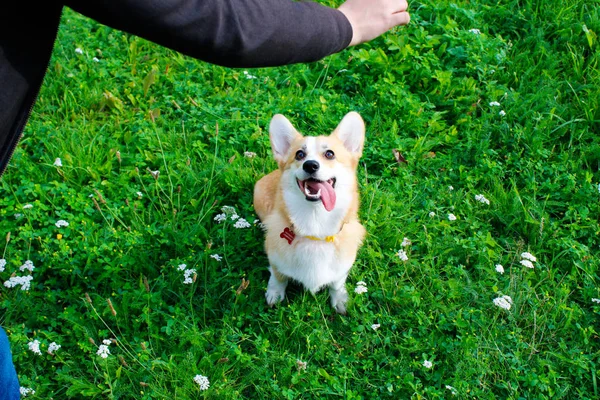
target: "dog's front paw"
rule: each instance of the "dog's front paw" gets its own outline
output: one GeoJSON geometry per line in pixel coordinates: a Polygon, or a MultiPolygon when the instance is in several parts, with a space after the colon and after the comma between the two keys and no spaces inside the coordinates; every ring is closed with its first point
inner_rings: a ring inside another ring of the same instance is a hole
{"type": "Polygon", "coordinates": [[[348,294],[345,288],[335,290],[330,290],[331,302],[332,307],[336,310],[337,313],[345,315],[347,312],[347,307],[346,307],[348,300],[348,294]]]}
{"type": "Polygon", "coordinates": [[[284,299],[285,295],[285,289],[283,290],[278,290],[274,288],[268,288],[266,293],[265,295],[267,303],[270,307],[271,307],[280,302],[284,299]]]}

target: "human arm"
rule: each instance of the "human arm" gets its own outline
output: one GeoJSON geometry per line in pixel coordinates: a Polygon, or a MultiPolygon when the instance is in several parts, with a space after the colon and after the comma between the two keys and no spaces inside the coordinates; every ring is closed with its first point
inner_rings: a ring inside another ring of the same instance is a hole
{"type": "Polygon", "coordinates": [[[406,0],[348,0],[338,8],[347,18],[351,24],[353,31],[353,36],[349,46],[355,45],[369,41],[379,36],[395,26],[409,24],[411,15],[407,12],[408,4],[406,0]]]}

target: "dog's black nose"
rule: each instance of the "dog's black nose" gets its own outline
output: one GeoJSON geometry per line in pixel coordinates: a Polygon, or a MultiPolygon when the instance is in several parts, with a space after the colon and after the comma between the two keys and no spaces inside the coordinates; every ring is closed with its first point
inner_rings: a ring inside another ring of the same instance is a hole
{"type": "Polygon", "coordinates": [[[308,173],[310,174],[314,173],[318,170],[320,166],[318,162],[314,160],[308,160],[303,163],[303,170],[308,173]]]}

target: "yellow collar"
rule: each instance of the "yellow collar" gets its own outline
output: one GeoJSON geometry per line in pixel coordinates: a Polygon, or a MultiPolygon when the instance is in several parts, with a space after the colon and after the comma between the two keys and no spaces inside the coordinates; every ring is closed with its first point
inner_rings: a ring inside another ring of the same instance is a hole
{"type": "Polygon", "coordinates": [[[326,236],[324,239],[313,236],[305,236],[305,238],[315,241],[324,241],[329,243],[333,243],[336,237],[335,235],[333,236],[326,236]]]}

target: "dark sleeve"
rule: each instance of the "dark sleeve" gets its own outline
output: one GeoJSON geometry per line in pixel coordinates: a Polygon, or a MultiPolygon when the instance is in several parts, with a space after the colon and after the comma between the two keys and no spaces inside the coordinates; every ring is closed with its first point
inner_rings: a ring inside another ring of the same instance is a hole
{"type": "Polygon", "coordinates": [[[346,17],[339,11],[313,2],[295,2],[291,0],[66,0],[67,6],[106,25],[144,38],[187,55],[212,63],[232,67],[253,67],[274,66],[315,61],[346,48],[352,39],[352,28],[346,17]]]}

